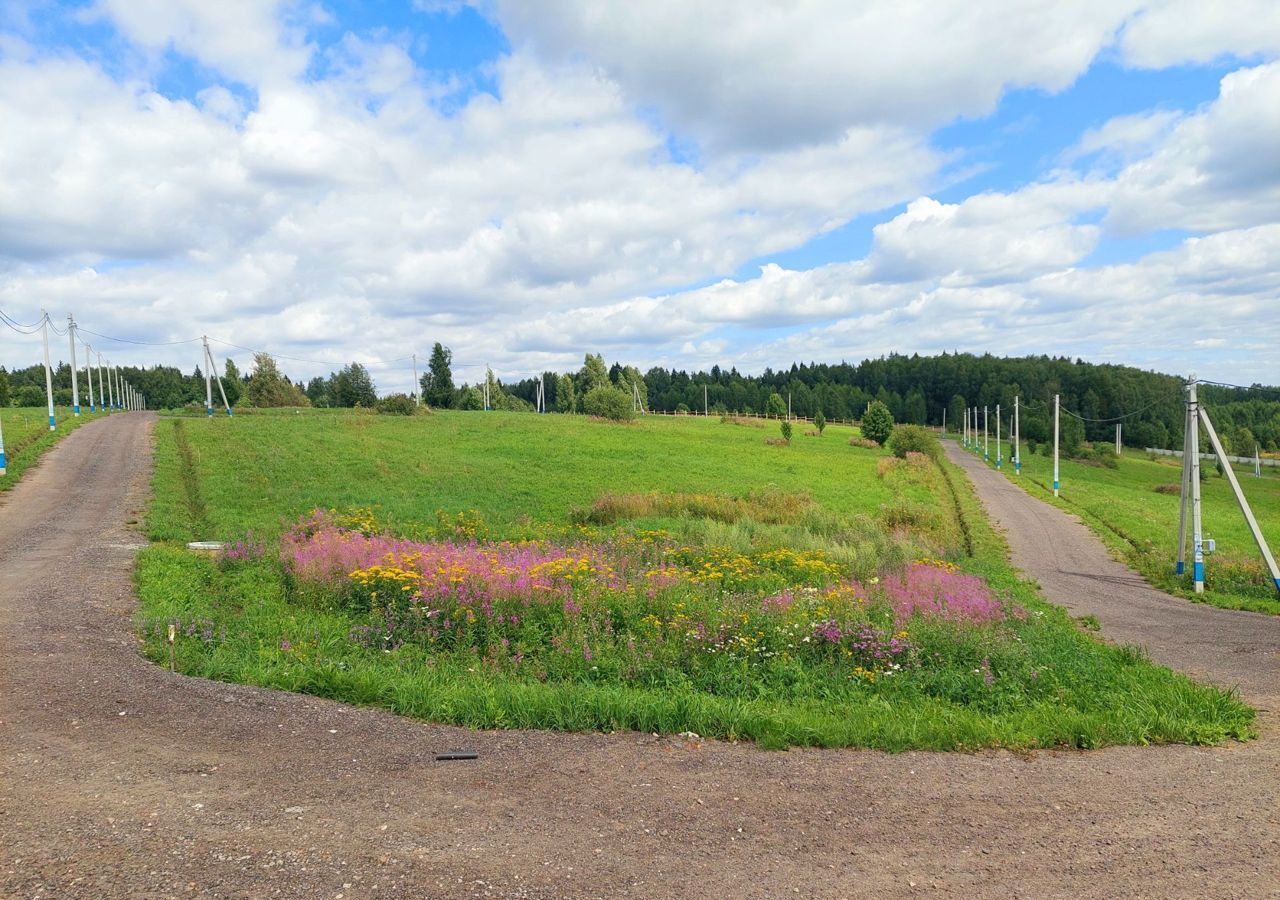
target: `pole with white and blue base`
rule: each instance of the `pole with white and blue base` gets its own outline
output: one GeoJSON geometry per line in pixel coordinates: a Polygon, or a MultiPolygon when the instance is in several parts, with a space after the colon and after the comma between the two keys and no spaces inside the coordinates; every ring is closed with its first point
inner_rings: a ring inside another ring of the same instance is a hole
{"type": "Polygon", "coordinates": [[[49,318],[47,312],[43,312],[42,327],[43,347],[46,385],[48,418],[49,428],[52,432],[56,426],[52,380],[52,372],[50,364],[50,358],[48,340],[48,334],[49,318]]]}
{"type": "Polygon", "coordinates": [[[1014,444],[1014,449],[1013,453],[1015,468],[1015,475],[1020,475],[1020,421],[1019,416],[1020,402],[1020,398],[1015,395],[1014,414],[1013,424],[1014,434],[1013,438],[1014,444]]]}
{"type": "Polygon", "coordinates": [[[68,314],[68,332],[70,348],[70,364],[69,371],[72,387],[73,413],[75,417],[80,417],[80,405],[76,356],[76,328],[73,316],[68,314]]]}
{"type": "Polygon", "coordinates": [[[1059,395],[1055,393],[1054,400],[1054,437],[1053,460],[1053,492],[1055,497],[1059,496],[1060,481],[1059,478],[1059,455],[1060,433],[1060,421],[1059,417],[1060,405],[1059,395]]]}

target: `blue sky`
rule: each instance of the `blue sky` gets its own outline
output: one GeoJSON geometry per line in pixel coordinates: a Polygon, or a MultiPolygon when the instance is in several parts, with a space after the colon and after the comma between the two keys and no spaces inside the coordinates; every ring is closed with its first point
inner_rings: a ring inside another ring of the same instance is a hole
{"type": "MultiPolygon", "coordinates": [[[[890,352],[1058,353],[1238,380],[1276,380],[1280,275],[1280,110],[1280,7],[1250,0],[1224,8],[1181,0],[1062,4],[963,3],[853,7],[840,3],[751,10],[727,2],[611,4],[553,0],[543,3],[89,0],[83,3],[2,3],[0,11],[0,307],[22,320],[40,307],[72,312],[102,334],[158,343],[205,332],[286,355],[366,362],[385,383],[401,378],[402,357],[442,339],[474,378],[487,363],[505,377],[575,365],[585,351],[640,365],[779,367],[798,359],[853,360],[890,352]]],[[[185,363],[177,349],[120,343],[107,347],[123,361],[185,363]]],[[[0,335],[0,360],[31,354],[18,335],[0,335]]]]}

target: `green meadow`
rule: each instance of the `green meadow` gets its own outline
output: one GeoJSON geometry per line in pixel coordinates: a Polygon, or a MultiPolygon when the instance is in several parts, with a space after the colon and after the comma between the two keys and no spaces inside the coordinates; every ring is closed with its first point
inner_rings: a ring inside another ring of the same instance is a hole
{"type": "MultiPolygon", "coordinates": [[[[1052,497],[1052,458],[1041,453],[1033,454],[1023,446],[1021,484],[1034,495],[1076,513],[1123,559],[1155,586],[1186,598],[1226,608],[1280,614],[1280,601],[1227,480],[1206,463],[1207,479],[1202,482],[1202,518],[1205,535],[1216,540],[1216,552],[1206,557],[1206,593],[1195,595],[1189,576],[1180,578],[1175,573],[1181,467],[1179,458],[1154,456],[1139,450],[1125,450],[1114,469],[1090,463],[1067,460],[1060,461],[1060,497],[1052,497]]],[[[1251,468],[1236,466],[1235,473],[1273,553],[1280,551],[1280,471],[1264,468],[1262,478],[1253,477],[1251,468]]],[[[1014,479],[1012,466],[1007,460],[1003,470],[1014,479]]]]}
{"type": "Polygon", "coordinates": [[[47,408],[16,407],[12,408],[0,408],[0,425],[3,429],[4,448],[6,459],[6,474],[0,477],[0,491],[9,490],[29,467],[37,462],[41,455],[54,446],[60,439],[85,422],[101,417],[103,413],[89,414],[84,407],[80,417],[75,417],[70,408],[55,407],[56,429],[49,431],[47,408]]]}
{"type": "Polygon", "coordinates": [[[855,429],[832,425],[819,437],[800,425],[790,445],[770,445],[778,429],[697,417],[648,417],[632,424],[610,424],[578,416],[442,412],[412,417],[306,411],[218,418],[161,417],[156,426],[155,494],[146,523],[152,543],[138,566],[139,629],[151,659],[173,664],[188,674],[320,695],[427,719],[479,727],[654,731],[756,741],[765,746],[858,746],[889,750],[1066,747],[1173,742],[1207,743],[1252,736],[1253,713],[1233,693],[1198,684],[1149,662],[1139,650],[1105,645],[1015,576],[963,475],[952,465],[850,445],[855,429]],[[232,542],[220,560],[185,549],[193,539],[232,542]]]}

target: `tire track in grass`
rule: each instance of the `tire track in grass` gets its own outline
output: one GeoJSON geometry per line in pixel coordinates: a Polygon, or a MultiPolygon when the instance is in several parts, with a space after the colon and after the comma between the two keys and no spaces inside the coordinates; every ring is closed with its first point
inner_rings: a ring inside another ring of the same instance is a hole
{"type": "Polygon", "coordinates": [[[210,531],[206,504],[200,491],[198,474],[195,465],[194,455],[187,437],[183,421],[179,419],[173,422],[175,443],[179,453],[180,476],[183,486],[185,502],[191,525],[191,537],[196,540],[210,531]]]}
{"type": "Polygon", "coordinates": [[[973,540],[969,523],[964,513],[961,502],[953,481],[945,463],[940,458],[933,461],[941,473],[946,486],[954,514],[963,539],[965,554],[968,558],[974,556],[973,540]]]}

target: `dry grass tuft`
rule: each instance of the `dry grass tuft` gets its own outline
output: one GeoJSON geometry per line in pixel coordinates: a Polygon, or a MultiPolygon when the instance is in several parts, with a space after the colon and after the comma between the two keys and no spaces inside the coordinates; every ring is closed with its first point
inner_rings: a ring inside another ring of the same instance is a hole
{"type": "Polygon", "coordinates": [[[739,497],[717,494],[663,493],[631,494],[606,494],[597,499],[588,510],[575,510],[571,518],[582,524],[608,525],[623,520],[654,517],[690,517],[732,523],[749,520],[765,524],[801,524],[814,512],[813,500],[807,495],[769,488],[739,497]]]}

